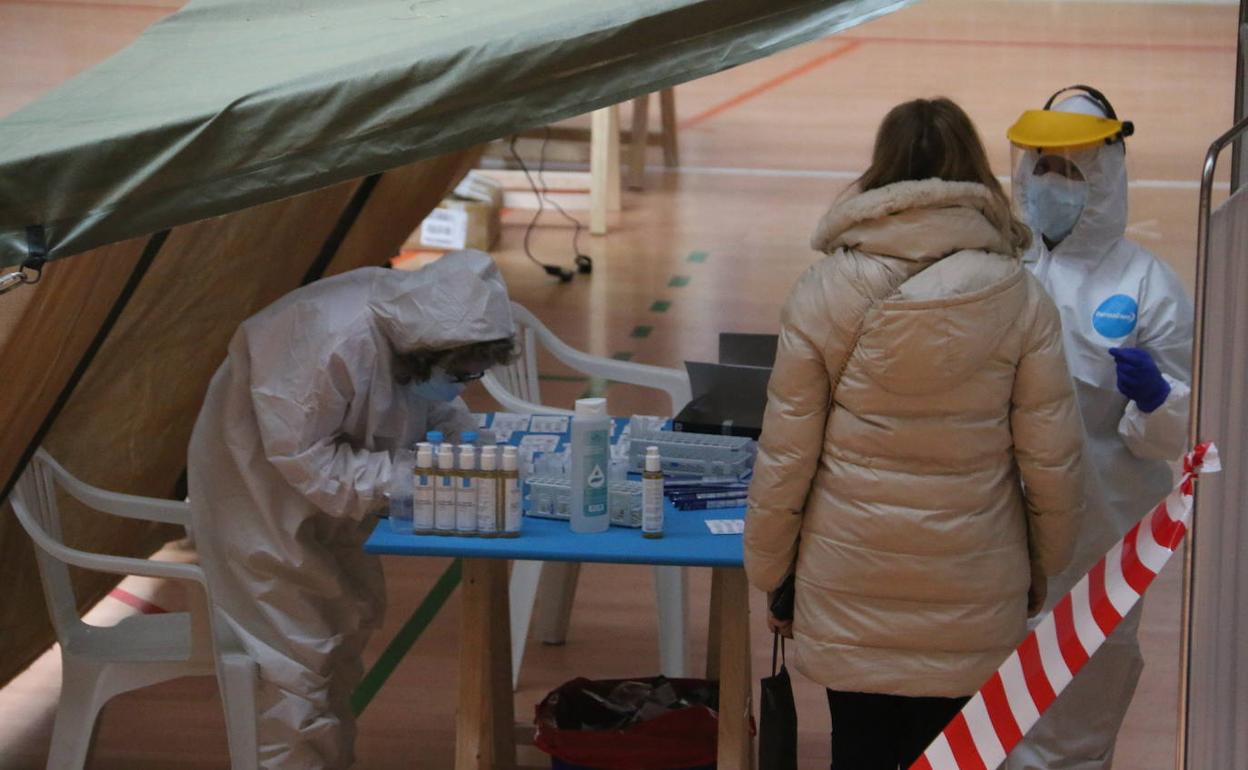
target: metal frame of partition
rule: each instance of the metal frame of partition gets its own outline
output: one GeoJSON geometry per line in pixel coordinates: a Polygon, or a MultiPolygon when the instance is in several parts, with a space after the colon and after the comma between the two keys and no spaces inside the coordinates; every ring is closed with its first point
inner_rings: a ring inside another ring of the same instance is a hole
{"type": "MultiPolygon", "coordinates": [[[[1204,358],[1205,313],[1207,306],[1212,197],[1217,161],[1227,147],[1233,145],[1230,192],[1234,194],[1241,187],[1248,172],[1248,143],[1241,141],[1248,130],[1248,73],[1245,66],[1245,38],[1248,34],[1248,0],[1241,0],[1240,7],[1235,96],[1235,126],[1211,144],[1207,152],[1202,173],[1198,212],[1195,301],[1189,444],[1194,446],[1201,437],[1202,373],[1204,358]]],[[[1192,528],[1185,553],[1183,580],[1180,661],[1179,723],[1176,744],[1176,768],[1188,770],[1190,757],[1189,741],[1192,667],[1191,642],[1193,629],[1194,581],[1197,553],[1195,546],[1195,526],[1199,501],[1199,489],[1194,492],[1192,528]]]]}

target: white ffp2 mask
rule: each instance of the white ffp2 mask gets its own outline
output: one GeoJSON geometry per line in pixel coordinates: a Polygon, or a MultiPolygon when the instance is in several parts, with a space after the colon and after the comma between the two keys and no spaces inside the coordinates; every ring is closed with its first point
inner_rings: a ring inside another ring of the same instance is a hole
{"type": "Polygon", "coordinates": [[[1074,180],[1055,173],[1048,173],[1031,177],[1028,183],[1026,203],[1026,213],[1030,224],[1052,242],[1061,242],[1072,232],[1084,209],[1087,198],[1087,182],[1074,180]]]}

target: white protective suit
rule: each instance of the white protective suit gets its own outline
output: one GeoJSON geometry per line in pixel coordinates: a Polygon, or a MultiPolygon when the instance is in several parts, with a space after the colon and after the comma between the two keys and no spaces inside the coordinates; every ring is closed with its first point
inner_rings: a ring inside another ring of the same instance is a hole
{"type": "MultiPolygon", "coordinates": [[[[1143,247],[1125,238],[1128,190],[1123,142],[1078,151],[1072,156],[1088,183],[1087,202],[1072,232],[1050,252],[1037,231],[1034,245],[1023,260],[1051,294],[1062,316],[1065,348],[1086,432],[1085,456],[1089,464],[1087,512],[1071,566],[1049,581],[1047,610],[1051,608],[1126,532],[1168,494],[1173,484],[1169,461],[1179,460],[1187,449],[1193,307],[1185,288],[1171,269],[1143,247]],[[1147,415],[1117,391],[1115,362],[1107,349],[1137,347],[1149,352],[1172,389],[1164,404],[1147,415]]],[[[1008,770],[1109,769],[1117,736],[1143,667],[1137,636],[1141,605],[1137,605],[1006,761],[1008,770]]],[[[1062,102],[1055,109],[1105,116],[1088,97],[1076,96],[1062,102]]]]}
{"type": "Polygon", "coordinates": [[[361,653],[370,631],[378,626],[385,601],[380,560],[362,550],[390,481],[393,452],[422,440],[427,430],[462,431],[476,426],[462,402],[428,402],[395,381],[395,353],[445,349],[513,336],[513,325],[506,288],[496,266],[485,253],[452,253],[416,273],[376,268],[359,269],[297,289],[243,323],[231,340],[226,361],[213,377],[189,447],[189,492],[195,536],[218,616],[259,662],[261,682],[257,705],[260,766],[267,768],[342,768],[352,764],[354,728],[349,699],[362,674],[361,653]]]}

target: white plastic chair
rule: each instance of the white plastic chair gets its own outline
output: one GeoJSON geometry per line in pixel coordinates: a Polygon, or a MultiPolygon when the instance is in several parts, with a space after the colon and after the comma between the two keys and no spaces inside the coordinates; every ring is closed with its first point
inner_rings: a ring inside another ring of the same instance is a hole
{"type": "MultiPolygon", "coordinates": [[[[664,391],[670,399],[672,414],[679,412],[692,398],[688,375],[682,371],[595,356],[576,350],[561,340],[525,308],[512,302],[520,353],[513,364],[492,369],[481,381],[489,393],[506,411],[524,414],[573,414],[568,410],[541,405],[537,358],[539,344],[565,365],[587,375],[664,391]]],[[[517,685],[538,594],[545,599],[542,616],[538,620],[537,636],[547,644],[562,644],[565,640],[580,567],[579,563],[516,561],[510,577],[510,618],[512,643],[513,687],[517,685]]],[[[655,566],[654,571],[658,611],[661,673],[669,677],[686,677],[686,583],[683,568],[655,566]]]]}
{"type": "Polygon", "coordinates": [[[255,691],[258,673],[254,660],[224,630],[214,642],[207,585],[202,570],[196,565],[89,553],[64,545],[56,494],[58,487],[91,509],[118,516],[180,525],[190,530],[190,515],[187,503],[112,493],[89,486],[72,476],[41,448],[20,478],[11,497],[12,508],[34,542],[48,609],[62,649],[62,686],[47,765],[48,770],[77,770],[85,766],[98,714],[105,704],[116,695],[179,677],[217,675],[224,705],[232,769],[250,770],[258,765],[255,726],[255,691]],[[186,592],[191,606],[188,612],[130,616],[110,628],[86,624],[78,611],[67,565],[114,574],[159,577],[194,585],[186,592]]]}

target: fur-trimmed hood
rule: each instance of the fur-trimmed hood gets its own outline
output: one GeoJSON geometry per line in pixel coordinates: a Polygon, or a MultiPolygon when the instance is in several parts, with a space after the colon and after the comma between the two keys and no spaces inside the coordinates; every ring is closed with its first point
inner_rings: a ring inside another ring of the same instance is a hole
{"type": "Polygon", "coordinates": [[[1017,257],[1025,250],[1029,237],[1025,227],[1015,221],[1008,206],[983,185],[969,182],[952,182],[934,178],[925,180],[899,182],[862,193],[852,190],[834,205],[821,219],[811,239],[812,248],[828,254],[842,247],[859,249],[870,253],[925,261],[939,259],[961,250],[976,249],[1017,257]]]}

